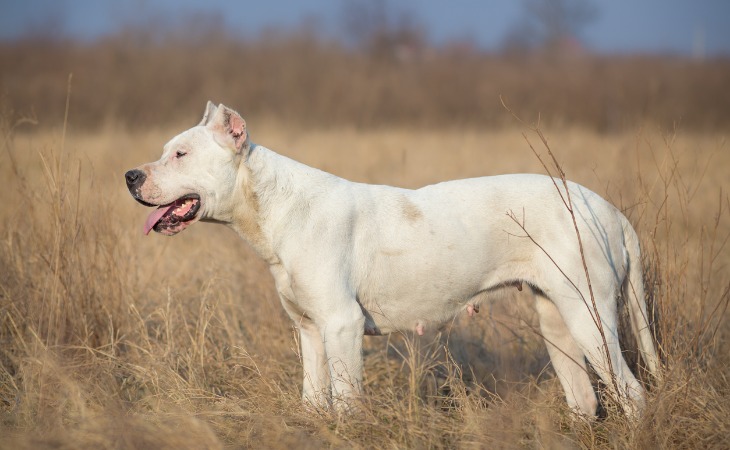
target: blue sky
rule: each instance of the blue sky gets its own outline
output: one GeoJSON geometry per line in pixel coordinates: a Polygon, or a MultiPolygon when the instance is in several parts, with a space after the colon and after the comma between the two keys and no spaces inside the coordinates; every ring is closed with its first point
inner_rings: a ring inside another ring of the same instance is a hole
{"type": "MultiPolygon", "coordinates": [[[[33,31],[49,29],[84,40],[112,33],[124,25],[152,22],[158,19],[198,13],[218,15],[230,29],[245,30],[245,35],[254,36],[265,29],[291,29],[306,19],[313,19],[321,27],[323,36],[342,36],[342,10],[347,0],[280,1],[274,0],[245,1],[223,0],[125,0],[119,1],[95,0],[0,0],[0,40],[13,39],[33,31]]],[[[690,54],[699,44],[707,55],[730,55],[730,0],[594,0],[599,16],[582,32],[583,41],[589,48],[604,52],[652,52],[690,54]]],[[[470,38],[486,49],[497,49],[504,36],[522,16],[522,3],[518,0],[457,0],[450,2],[431,0],[384,0],[392,11],[408,11],[427,28],[430,39],[438,44],[451,39],[470,38]]]]}

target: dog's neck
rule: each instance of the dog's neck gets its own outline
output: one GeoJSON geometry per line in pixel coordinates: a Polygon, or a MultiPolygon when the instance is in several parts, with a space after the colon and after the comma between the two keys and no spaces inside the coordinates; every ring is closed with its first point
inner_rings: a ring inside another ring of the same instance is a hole
{"type": "Polygon", "coordinates": [[[260,256],[270,264],[280,264],[278,249],[290,234],[284,230],[307,219],[310,207],[331,183],[345,182],[338,177],[295,161],[259,145],[252,144],[252,148],[246,160],[242,162],[239,172],[234,219],[228,225],[243,237],[257,252],[260,256]]]}

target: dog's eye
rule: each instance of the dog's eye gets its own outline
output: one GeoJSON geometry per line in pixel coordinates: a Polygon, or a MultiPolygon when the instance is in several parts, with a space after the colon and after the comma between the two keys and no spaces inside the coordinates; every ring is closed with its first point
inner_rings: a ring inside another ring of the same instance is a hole
{"type": "Polygon", "coordinates": [[[177,152],[176,150],[176,157],[179,158],[180,158],[186,155],[188,153],[182,150],[178,150],[177,152]]]}

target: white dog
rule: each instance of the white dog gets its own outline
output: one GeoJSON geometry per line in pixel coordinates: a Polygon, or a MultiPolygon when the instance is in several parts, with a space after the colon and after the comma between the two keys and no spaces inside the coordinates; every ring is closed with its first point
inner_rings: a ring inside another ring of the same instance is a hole
{"type": "Polygon", "coordinates": [[[473,313],[485,293],[501,288],[526,286],[534,296],[542,334],[569,405],[585,415],[594,415],[598,403],[586,370],[586,358],[629,413],[637,411],[643,404],[643,390],[623,359],[618,343],[616,298],[624,290],[641,355],[650,371],[656,375],[659,365],[647,321],[638,237],[626,218],[614,207],[592,191],[574,183],[567,184],[587,267],[585,272],[574,224],[565,202],[567,192],[561,181],[540,175],[505,175],[445,182],[413,190],[385,186],[354,183],[294,161],[250,141],[245,121],[234,110],[209,102],[201,123],[168,141],[160,160],[125,173],[127,185],[134,198],[145,205],[156,206],[143,228],[172,236],[199,220],[226,224],[240,234],[270,266],[282,304],[300,331],[304,373],[303,400],[319,407],[347,407],[362,389],[362,335],[382,335],[398,330],[412,330],[421,335],[426,328],[437,327],[462,312],[473,313]]]}

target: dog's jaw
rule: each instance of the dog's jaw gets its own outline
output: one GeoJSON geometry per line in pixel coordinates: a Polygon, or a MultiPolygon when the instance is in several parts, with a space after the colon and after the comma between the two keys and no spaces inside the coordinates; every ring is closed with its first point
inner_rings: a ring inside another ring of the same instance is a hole
{"type": "Polygon", "coordinates": [[[199,212],[201,205],[201,200],[199,195],[195,194],[191,194],[182,197],[171,203],[160,206],[149,215],[144,225],[144,234],[147,235],[153,230],[162,234],[170,236],[175,235],[195,222],[199,219],[199,212]]]}

